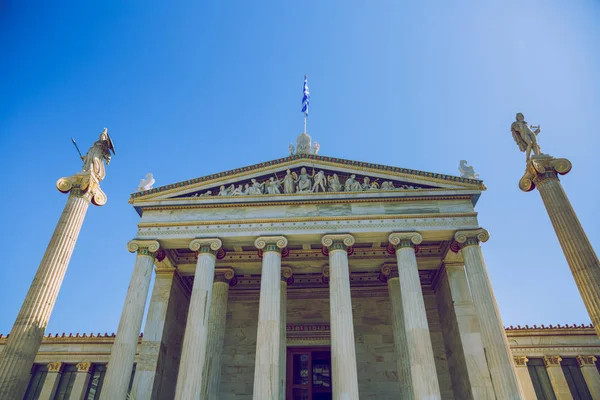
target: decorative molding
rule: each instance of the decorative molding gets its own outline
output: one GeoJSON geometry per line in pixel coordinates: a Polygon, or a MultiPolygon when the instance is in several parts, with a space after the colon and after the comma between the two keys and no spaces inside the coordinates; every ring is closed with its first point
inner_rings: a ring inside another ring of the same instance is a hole
{"type": "Polygon", "coordinates": [[[541,184],[547,180],[554,180],[558,179],[557,175],[564,175],[571,171],[572,166],[571,162],[565,158],[558,158],[558,159],[548,155],[539,155],[537,156],[532,156],[530,160],[527,163],[525,173],[519,182],[519,187],[522,191],[527,192],[532,191],[536,186],[541,184]]]}
{"type": "Polygon", "coordinates": [[[553,355],[551,356],[544,356],[543,358],[545,367],[547,368],[552,367],[560,367],[560,363],[563,359],[559,356],[557,355],[553,355]]]}
{"type": "Polygon", "coordinates": [[[597,359],[595,356],[591,355],[578,355],[576,358],[579,367],[586,367],[590,366],[595,368],[597,359]]]}
{"type": "Polygon", "coordinates": [[[62,362],[52,362],[47,365],[48,371],[49,372],[61,373],[62,372],[63,364],[62,362]]]}
{"type": "Polygon", "coordinates": [[[145,255],[150,257],[155,258],[160,247],[160,243],[155,240],[146,240],[134,239],[127,243],[127,247],[128,251],[134,253],[135,251],[139,255],[145,255]]]}
{"type": "Polygon", "coordinates": [[[456,253],[461,249],[468,246],[477,245],[481,242],[486,242],[490,236],[488,231],[482,228],[474,230],[457,231],[454,235],[454,241],[449,248],[456,253]]]}
{"type": "Polygon", "coordinates": [[[518,367],[526,367],[529,360],[526,356],[515,356],[513,357],[515,365],[518,367]]]}

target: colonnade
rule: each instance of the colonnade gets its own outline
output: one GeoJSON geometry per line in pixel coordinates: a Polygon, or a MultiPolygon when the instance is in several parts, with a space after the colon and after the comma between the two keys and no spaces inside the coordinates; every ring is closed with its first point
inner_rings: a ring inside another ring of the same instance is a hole
{"type": "MultiPolygon", "coordinates": [[[[217,237],[192,240],[189,248],[197,252],[197,261],[175,393],[177,399],[218,399],[219,393],[220,360],[225,333],[228,287],[234,271],[226,281],[215,274],[216,256],[223,243],[217,237]]],[[[415,252],[423,237],[417,232],[399,232],[389,234],[389,241],[394,248],[397,260],[397,268],[383,267],[382,272],[387,281],[392,309],[393,330],[398,363],[399,397],[413,399],[441,399],[440,389],[415,252]]],[[[293,270],[281,267],[282,253],[289,243],[284,236],[267,236],[256,238],[254,245],[262,254],[262,268],[258,316],[253,399],[285,399],[285,356],[286,352],[285,315],[287,285],[293,270]]],[[[480,327],[483,349],[479,352],[487,357],[487,363],[477,365],[482,371],[470,371],[474,375],[490,374],[487,383],[491,399],[518,399],[523,397],[479,245],[489,237],[486,230],[456,232],[453,243],[455,251],[462,250],[467,278],[480,327]]],[[[358,400],[359,395],[348,254],[355,240],[351,234],[328,234],[323,236],[321,242],[329,258],[330,334],[333,400],[358,400]]],[[[159,242],[134,240],[128,249],[139,253],[110,359],[101,399],[125,399],[135,354],[138,335],[151,276],[149,270],[159,242]]],[[[152,383],[135,379],[133,393],[150,393],[152,383]]],[[[465,339],[464,347],[474,345],[465,339]]]]}

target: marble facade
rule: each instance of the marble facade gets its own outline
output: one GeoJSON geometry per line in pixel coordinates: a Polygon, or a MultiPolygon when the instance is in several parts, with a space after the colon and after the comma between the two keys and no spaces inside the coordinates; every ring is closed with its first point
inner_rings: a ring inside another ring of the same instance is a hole
{"type": "Polygon", "coordinates": [[[479,224],[474,206],[485,187],[483,181],[308,154],[301,154],[132,194],[130,202],[141,217],[136,237],[127,246],[137,257],[116,336],[45,337],[34,363],[47,373],[36,398],[54,398],[67,365],[77,365],[77,375],[69,398],[107,399],[297,399],[292,388],[286,349],[312,347],[331,352],[331,399],[533,399],[541,388],[527,365],[529,359],[543,359],[551,391],[565,399],[571,389],[558,359],[576,359],[588,388],[600,388],[600,373],[592,367],[600,353],[600,342],[590,328],[504,329],[487,272],[482,245],[490,236],[479,224]],[[95,366],[108,364],[98,395],[88,395],[95,366]],[[297,187],[276,188],[273,182],[292,175],[297,187]],[[146,326],[141,326],[146,300],[152,290],[146,326]],[[156,275],[154,287],[149,287],[153,268],[156,275]]]}

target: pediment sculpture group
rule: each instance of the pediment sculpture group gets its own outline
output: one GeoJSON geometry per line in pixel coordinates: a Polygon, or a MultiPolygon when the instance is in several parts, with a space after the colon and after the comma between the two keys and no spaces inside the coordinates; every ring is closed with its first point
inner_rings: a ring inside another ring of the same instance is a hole
{"type": "Polygon", "coordinates": [[[309,174],[304,166],[298,174],[288,169],[285,176],[280,179],[276,175],[262,182],[254,178],[249,183],[236,185],[232,184],[228,186],[222,185],[218,193],[216,194],[209,190],[202,194],[197,193],[190,197],[217,196],[229,196],[285,194],[327,192],[359,192],[383,190],[383,191],[413,189],[420,188],[410,185],[402,185],[396,188],[393,181],[385,181],[380,184],[377,181],[367,177],[362,178],[362,182],[353,174],[347,177],[343,184],[340,178],[336,173],[327,176],[323,170],[309,174]]]}

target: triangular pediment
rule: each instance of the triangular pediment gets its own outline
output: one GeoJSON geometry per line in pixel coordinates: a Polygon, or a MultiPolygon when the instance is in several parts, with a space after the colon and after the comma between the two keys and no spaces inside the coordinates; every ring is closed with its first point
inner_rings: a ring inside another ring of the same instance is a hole
{"type": "Polygon", "coordinates": [[[131,194],[130,203],[176,199],[215,199],[226,200],[230,198],[264,196],[294,196],[319,193],[324,194],[346,193],[411,192],[437,190],[470,190],[480,191],[486,189],[482,181],[473,179],[388,166],[309,154],[291,156],[231,170],[131,194]]]}

